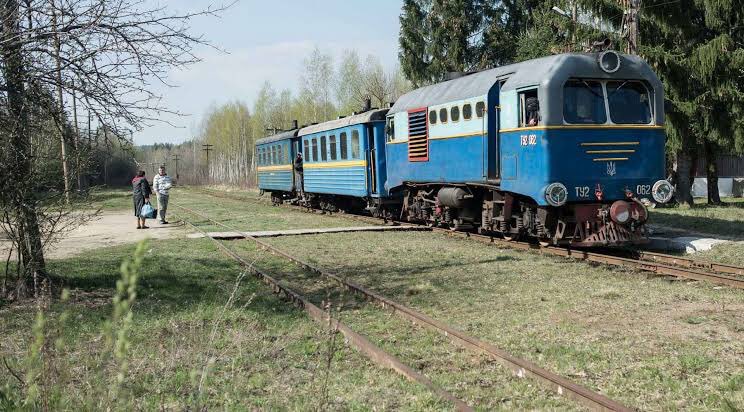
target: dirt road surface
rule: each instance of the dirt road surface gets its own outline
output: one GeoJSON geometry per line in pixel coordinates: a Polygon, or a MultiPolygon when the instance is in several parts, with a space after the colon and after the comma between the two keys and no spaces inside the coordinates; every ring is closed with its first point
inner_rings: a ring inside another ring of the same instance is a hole
{"type": "MultiPolygon", "coordinates": [[[[157,239],[163,239],[184,236],[186,232],[183,225],[175,222],[168,225],[161,225],[155,220],[147,220],[148,229],[142,230],[136,229],[136,218],[128,211],[108,212],[101,215],[96,219],[64,235],[62,240],[50,246],[45,254],[46,258],[56,259],[70,257],[104,247],[137,242],[146,238],[157,239]]],[[[4,260],[7,255],[11,244],[5,240],[0,240],[0,255],[4,260]]]]}

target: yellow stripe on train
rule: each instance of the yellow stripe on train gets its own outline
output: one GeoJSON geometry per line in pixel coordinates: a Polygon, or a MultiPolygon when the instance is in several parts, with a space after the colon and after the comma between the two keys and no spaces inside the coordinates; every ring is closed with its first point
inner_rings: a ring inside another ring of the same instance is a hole
{"type": "Polygon", "coordinates": [[[364,160],[356,160],[352,161],[341,161],[331,162],[309,163],[304,163],[304,169],[334,168],[343,168],[348,167],[367,166],[367,162],[364,160]]]}
{"type": "Polygon", "coordinates": [[[291,171],[292,167],[291,163],[286,165],[262,166],[257,167],[256,171],[260,172],[271,171],[291,171]]]}

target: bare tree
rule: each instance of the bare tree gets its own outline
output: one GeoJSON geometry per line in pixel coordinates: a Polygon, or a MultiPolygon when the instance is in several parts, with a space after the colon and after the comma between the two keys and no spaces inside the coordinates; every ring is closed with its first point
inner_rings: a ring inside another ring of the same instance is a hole
{"type": "MultiPolygon", "coordinates": [[[[46,276],[43,243],[51,237],[42,235],[51,228],[54,220],[40,213],[40,206],[52,203],[56,197],[50,195],[50,187],[40,185],[33,152],[32,141],[37,121],[51,119],[63,136],[60,142],[62,151],[67,148],[63,132],[70,127],[65,110],[65,96],[76,95],[81,110],[94,118],[114,136],[127,136],[126,130],[137,128],[168,110],[160,104],[160,97],[153,92],[151,86],[154,81],[166,84],[167,72],[175,67],[185,67],[200,60],[193,53],[195,45],[207,44],[203,37],[189,33],[189,21],[198,16],[214,15],[225,8],[219,7],[182,14],[172,14],[164,7],[151,6],[149,2],[133,0],[5,0],[0,5],[0,56],[2,60],[0,87],[2,131],[0,166],[2,172],[0,200],[4,211],[8,211],[3,228],[14,233],[21,276],[15,289],[20,296],[34,280],[46,276]]],[[[69,193],[68,176],[64,176],[63,197],[69,193]]],[[[63,151],[63,169],[68,159],[63,151]]]]}

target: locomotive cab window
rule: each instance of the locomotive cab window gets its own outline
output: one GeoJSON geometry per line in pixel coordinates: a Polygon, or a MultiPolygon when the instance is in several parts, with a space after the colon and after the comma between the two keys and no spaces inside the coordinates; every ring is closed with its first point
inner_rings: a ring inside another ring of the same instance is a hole
{"type": "Polygon", "coordinates": [[[437,122],[437,114],[436,110],[431,110],[429,113],[429,124],[436,124],[437,122]]]}
{"type": "Polygon", "coordinates": [[[519,123],[520,127],[533,127],[539,125],[541,120],[539,102],[537,89],[524,90],[526,91],[519,92],[519,100],[520,114],[519,123]]]}
{"type": "Polygon", "coordinates": [[[607,122],[607,116],[605,108],[604,92],[602,85],[599,81],[585,80],[568,80],[564,87],[564,107],[563,111],[565,122],[572,124],[603,124],[607,122]]]}
{"type": "Polygon", "coordinates": [[[468,103],[463,105],[462,111],[463,119],[466,120],[470,120],[472,117],[472,107],[470,103],[468,103]]]}
{"type": "MultiPolygon", "coordinates": [[[[395,140],[395,127],[394,118],[392,117],[388,117],[385,129],[387,142],[391,142],[391,141],[395,140]]],[[[344,140],[345,134],[346,133],[342,134],[342,141],[344,140]]],[[[345,155],[342,155],[342,158],[345,158],[345,155]]]]}
{"type": "Polygon", "coordinates": [[[650,93],[643,83],[636,81],[607,81],[606,85],[607,95],[607,99],[609,106],[610,118],[613,123],[620,124],[649,124],[651,121],[651,104],[650,93]]]}

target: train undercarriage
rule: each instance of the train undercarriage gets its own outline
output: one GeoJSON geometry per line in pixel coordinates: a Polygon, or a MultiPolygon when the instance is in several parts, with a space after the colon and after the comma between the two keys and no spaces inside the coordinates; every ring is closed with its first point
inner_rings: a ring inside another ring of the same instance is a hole
{"type": "Polygon", "coordinates": [[[331,212],[368,213],[375,217],[425,224],[435,227],[449,228],[454,231],[476,231],[481,234],[498,234],[509,240],[529,238],[537,239],[541,244],[568,245],[577,247],[620,246],[646,243],[647,239],[645,228],[648,213],[646,207],[635,198],[602,203],[574,203],[559,207],[539,206],[531,199],[508,192],[504,192],[495,187],[476,185],[408,184],[398,192],[396,197],[382,200],[375,198],[364,199],[355,197],[305,193],[301,196],[295,193],[272,192],[272,201],[276,204],[286,202],[331,212]]]}

